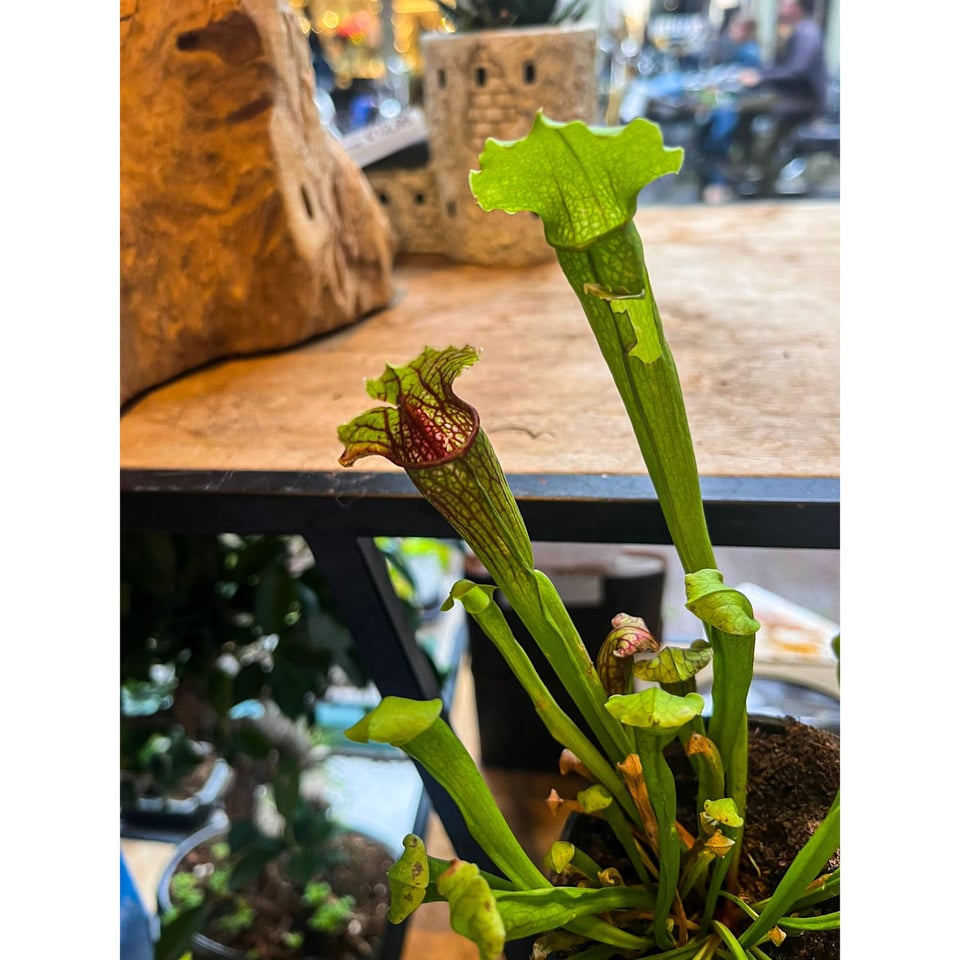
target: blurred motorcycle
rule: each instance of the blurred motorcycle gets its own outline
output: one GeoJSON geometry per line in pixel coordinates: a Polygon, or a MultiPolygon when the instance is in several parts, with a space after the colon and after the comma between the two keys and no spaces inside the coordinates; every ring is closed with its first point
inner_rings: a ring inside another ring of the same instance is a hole
{"type": "Polygon", "coordinates": [[[825,112],[784,131],[772,113],[776,95],[744,89],[738,78],[742,68],[735,65],[722,65],[699,71],[674,71],[634,79],[621,102],[620,121],[625,124],[639,115],[659,124],[672,143],[684,146],[689,162],[703,183],[708,183],[719,159],[711,152],[712,124],[740,116],[752,118],[740,124],[725,156],[720,158],[726,179],[740,197],[801,196],[807,194],[824,168],[838,168],[840,150],[839,75],[834,76],[828,85],[825,112]],[[755,163],[754,157],[764,158],[762,164],[755,163]]]}

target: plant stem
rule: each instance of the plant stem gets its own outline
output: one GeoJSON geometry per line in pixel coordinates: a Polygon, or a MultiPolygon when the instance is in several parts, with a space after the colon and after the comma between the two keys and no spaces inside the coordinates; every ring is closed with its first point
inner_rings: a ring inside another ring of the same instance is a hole
{"type": "Polygon", "coordinates": [[[716,565],[707,529],[694,451],[677,371],[666,341],[644,261],[642,242],[634,222],[630,220],[582,250],[557,249],[558,261],[581,304],[626,409],[661,506],[668,528],[686,573],[716,565]],[[645,326],[656,339],[655,358],[647,363],[634,352],[638,344],[638,330],[645,326]],[[635,298],[625,302],[598,297],[597,288],[615,293],[633,294],[635,298]],[[641,315],[635,319],[627,317],[627,307],[641,315]]]}
{"type": "Polygon", "coordinates": [[[552,582],[540,570],[533,570],[533,588],[511,596],[505,589],[504,594],[544,654],[613,764],[620,762],[631,752],[629,739],[623,727],[603,708],[607,695],[594,665],[565,606],[552,582]]]}
{"type": "Polygon", "coordinates": [[[658,820],[659,860],[659,876],[657,888],[657,898],[654,913],[654,934],[659,946],[664,950],[673,945],[666,924],[677,890],[680,868],[680,843],[676,825],[676,790],[672,772],[662,752],[662,744],[656,737],[642,734],[637,727],[639,753],[652,803],[658,820]]]}
{"type": "Polygon", "coordinates": [[[624,811],[637,823],[641,824],[639,811],[624,784],[605,757],[561,708],[540,677],[528,656],[516,639],[499,605],[493,601],[491,590],[461,579],[452,589],[451,596],[461,601],[467,611],[498,651],[529,697],[538,715],[553,738],[559,743],[572,751],[596,779],[608,789],[624,811]]]}

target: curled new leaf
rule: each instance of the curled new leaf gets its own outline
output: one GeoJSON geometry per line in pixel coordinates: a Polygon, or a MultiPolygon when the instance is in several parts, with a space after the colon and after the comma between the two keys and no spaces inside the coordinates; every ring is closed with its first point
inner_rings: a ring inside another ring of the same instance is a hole
{"type": "Polygon", "coordinates": [[[585,880],[594,886],[599,885],[598,876],[601,871],[599,865],[588,855],[568,841],[555,841],[544,858],[544,865],[547,871],[552,871],[558,875],[566,873],[576,879],[585,880]]]}
{"type": "Polygon", "coordinates": [[[551,870],[559,874],[565,870],[573,858],[575,850],[575,845],[567,841],[555,841],[551,846],[546,855],[544,861],[544,865],[546,869],[551,870]]]}
{"type": "Polygon", "coordinates": [[[403,839],[404,851],[400,858],[386,871],[391,897],[387,920],[397,925],[407,918],[423,902],[430,877],[429,862],[423,840],[414,834],[409,834],[403,839]]]}
{"type": "Polygon", "coordinates": [[[653,658],[636,662],[633,667],[634,676],[642,680],[667,684],[685,682],[710,663],[713,651],[705,641],[699,640],[687,648],[668,647],[663,649],[653,658]]]}
{"type": "Polygon", "coordinates": [[[686,575],[687,608],[703,621],[713,627],[733,636],[753,636],[760,628],[759,622],[754,619],[752,607],[748,599],[740,592],[724,585],[722,573],[714,569],[703,569],[686,575]]]}
{"type": "Polygon", "coordinates": [[[607,695],[622,694],[628,693],[632,688],[632,668],[634,655],[641,652],[656,652],[660,645],[650,632],[642,618],[620,613],[611,620],[612,629],[605,638],[598,652],[596,663],[597,671],[607,695]]]}

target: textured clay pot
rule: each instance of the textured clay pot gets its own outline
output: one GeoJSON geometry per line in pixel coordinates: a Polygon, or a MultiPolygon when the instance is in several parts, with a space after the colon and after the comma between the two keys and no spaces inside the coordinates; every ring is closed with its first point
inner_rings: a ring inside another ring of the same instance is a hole
{"type": "Polygon", "coordinates": [[[549,260],[554,254],[544,239],[540,219],[531,213],[482,212],[469,190],[469,171],[478,167],[478,158],[488,137],[504,140],[521,139],[529,130],[538,109],[555,121],[581,120],[592,125],[598,112],[596,59],[598,31],[590,25],[521,27],[452,34],[427,34],[420,40],[424,61],[424,98],[439,205],[440,229],[445,238],[444,253],[457,261],[487,265],[525,265],[549,260]]]}

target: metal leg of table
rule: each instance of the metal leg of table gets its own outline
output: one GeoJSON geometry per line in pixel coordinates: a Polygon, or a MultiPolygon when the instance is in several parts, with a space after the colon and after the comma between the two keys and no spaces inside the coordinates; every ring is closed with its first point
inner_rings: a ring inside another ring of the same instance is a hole
{"type": "MultiPolygon", "coordinates": [[[[385,557],[370,538],[336,540],[307,534],[306,538],[314,555],[317,566],[330,587],[337,610],[353,636],[370,674],[382,696],[392,695],[418,699],[431,699],[441,696],[436,674],[416,640],[413,628],[391,583],[385,557]]],[[[476,863],[484,870],[498,872],[468,831],[461,813],[444,789],[418,764],[418,769],[434,809],[440,818],[459,857],[476,863]]],[[[442,716],[449,722],[445,709],[442,716]]]]}

